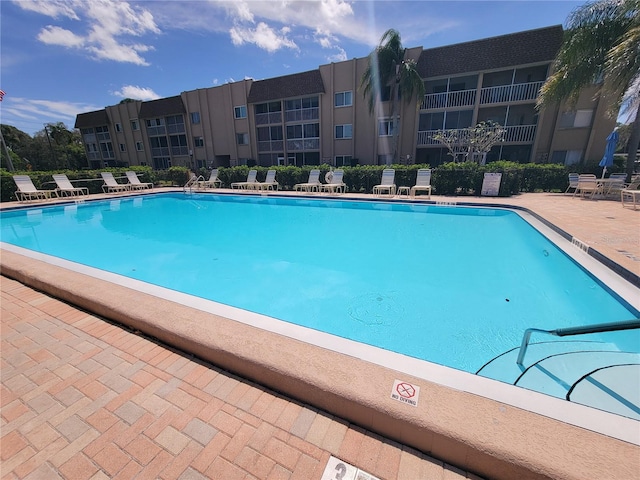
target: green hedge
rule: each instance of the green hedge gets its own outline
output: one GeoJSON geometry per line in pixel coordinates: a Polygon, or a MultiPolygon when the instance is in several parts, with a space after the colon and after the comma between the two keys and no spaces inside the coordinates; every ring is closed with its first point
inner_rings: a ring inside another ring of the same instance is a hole
{"type": "MultiPolygon", "coordinates": [[[[503,161],[497,161],[483,166],[473,163],[448,163],[432,169],[432,179],[433,193],[441,195],[479,195],[485,172],[499,172],[503,174],[499,196],[509,196],[524,192],[562,192],[568,187],[568,173],[575,171],[575,167],[569,167],[553,164],[525,164],[503,161]]],[[[74,183],[80,186],[88,186],[90,193],[102,193],[101,171],[111,171],[117,177],[125,177],[125,170],[134,170],[143,182],[152,182],[157,186],[183,186],[189,180],[190,172],[186,167],[172,167],[168,170],[156,171],[148,167],[132,167],[97,170],[38,172],[8,172],[4,169],[0,170],[1,202],[15,200],[15,184],[12,178],[13,174],[28,174],[32,179],[36,187],[42,189],[55,189],[55,184],[51,176],[56,173],[65,173],[70,180],[94,179],[90,181],[74,183]]],[[[239,166],[219,169],[219,177],[225,187],[229,187],[231,183],[245,181],[250,168],[257,170],[258,181],[264,181],[267,171],[271,168],[277,171],[276,178],[280,185],[280,190],[292,190],[295,184],[307,182],[310,170],[318,167],[321,171],[321,181],[330,169],[329,165],[297,167],[293,166],[257,167],[239,166]]],[[[370,193],[374,185],[379,184],[384,166],[361,165],[352,167],[344,167],[344,181],[347,185],[348,191],[354,193],[370,193]]],[[[419,168],[428,168],[428,165],[391,165],[396,170],[395,181],[398,186],[414,186],[416,177],[416,173],[419,168]]],[[[208,180],[210,172],[202,168],[196,174],[208,180]]]]}

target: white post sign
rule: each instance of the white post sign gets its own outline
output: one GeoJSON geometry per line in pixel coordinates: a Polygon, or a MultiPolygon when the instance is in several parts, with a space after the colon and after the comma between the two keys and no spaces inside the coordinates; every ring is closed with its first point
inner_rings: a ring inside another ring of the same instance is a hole
{"type": "Polygon", "coordinates": [[[502,173],[485,173],[484,176],[481,193],[482,196],[498,196],[500,187],[502,173]]]}

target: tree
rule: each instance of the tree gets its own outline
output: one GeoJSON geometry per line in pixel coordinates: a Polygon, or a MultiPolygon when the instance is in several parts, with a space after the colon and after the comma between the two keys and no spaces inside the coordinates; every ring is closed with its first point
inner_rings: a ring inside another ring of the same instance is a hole
{"type": "Polygon", "coordinates": [[[574,10],[568,19],[563,43],[554,61],[552,73],[543,85],[538,102],[539,107],[564,100],[575,102],[584,87],[595,85],[599,86],[599,93],[608,95],[614,99],[616,113],[624,102],[629,111],[636,111],[629,143],[626,171],[629,178],[632,174],[640,140],[640,56],[637,49],[640,44],[640,0],[597,0],[586,4],[574,10]]]}
{"type": "Polygon", "coordinates": [[[453,157],[454,162],[458,161],[458,157],[461,156],[467,161],[474,161],[477,159],[480,164],[485,164],[487,154],[495,144],[504,140],[506,129],[494,121],[479,122],[476,126],[462,129],[439,130],[431,137],[435,140],[445,145],[449,150],[450,155],[453,157]]]}
{"type": "Polygon", "coordinates": [[[395,29],[389,29],[382,35],[379,46],[369,55],[368,65],[361,79],[361,87],[363,95],[368,100],[369,112],[373,114],[376,104],[382,99],[382,88],[390,88],[391,109],[390,113],[392,125],[393,143],[393,162],[398,163],[398,141],[399,137],[398,114],[399,99],[403,98],[409,104],[413,98],[418,109],[423,100],[425,91],[423,81],[416,68],[417,64],[413,59],[406,58],[406,49],[402,46],[400,34],[395,29]]]}

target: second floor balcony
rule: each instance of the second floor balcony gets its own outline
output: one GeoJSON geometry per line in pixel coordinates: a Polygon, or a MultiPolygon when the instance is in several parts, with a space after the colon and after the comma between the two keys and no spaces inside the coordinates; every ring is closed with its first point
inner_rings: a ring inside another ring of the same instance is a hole
{"type": "Polygon", "coordinates": [[[544,83],[543,81],[526,83],[514,84],[482,88],[480,94],[480,104],[483,105],[497,103],[503,103],[535,100],[538,96],[540,89],[544,83]]]}
{"type": "Polygon", "coordinates": [[[450,107],[473,106],[476,100],[476,89],[472,89],[468,90],[464,90],[438,93],[426,94],[420,108],[424,110],[433,109],[441,109],[450,107]]]}
{"type": "MultiPolygon", "coordinates": [[[[536,131],[536,125],[519,125],[503,127],[506,129],[503,143],[520,143],[522,144],[533,143],[536,131]]],[[[427,130],[425,131],[418,131],[417,142],[417,146],[442,146],[443,144],[433,138],[439,130],[427,130]]],[[[464,129],[459,129],[460,136],[463,136],[464,129]]]]}

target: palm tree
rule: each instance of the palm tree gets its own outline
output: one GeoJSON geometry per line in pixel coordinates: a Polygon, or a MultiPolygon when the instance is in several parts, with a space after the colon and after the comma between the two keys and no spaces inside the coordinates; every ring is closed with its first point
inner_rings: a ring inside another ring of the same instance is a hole
{"type": "Polygon", "coordinates": [[[598,0],[584,4],[572,12],[568,19],[563,43],[554,61],[553,72],[542,87],[538,103],[539,107],[563,100],[575,101],[582,88],[596,84],[600,93],[608,95],[615,100],[615,115],[621,106],[631,112],[636,112],[628,147],[628,153],[626,169],[628,177],[632,175],[640,139],[640,57],[638,50],[640,43],[640,0],[598,0]]]}
{"type": "Polygon", "coordinates": [[[382,35],[379,46],[369,55],[369,63],[361,79],[361,88],[364,97],[368,99],[369,112],[373,113],[376,105],[381,99],[382,88],[389,87],[390,89],[392,131],[393,135],[393,162],[398,163],[398,146],[399,130],[397,122],[399,101],[401,97],[408,103],[415,99],[417,109],[423,100],[425,91],[423,81],[416,68],[417,64],[414,60],[405,58],[406,50],[402,45],[400,35],[395,29],[389,29],[382,35]]]}

